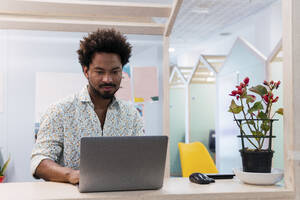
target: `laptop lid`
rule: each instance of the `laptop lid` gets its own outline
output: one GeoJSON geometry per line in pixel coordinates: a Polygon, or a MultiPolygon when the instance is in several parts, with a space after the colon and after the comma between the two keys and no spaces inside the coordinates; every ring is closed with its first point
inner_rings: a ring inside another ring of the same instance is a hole
{"type": "Polygon", "coordinates": [[[168,136],[123,136],[119,137],[115,136],[113,137],[85,137],[81,138],[80,159],[80,171],[79,192],[86,192],[109,191],[126,190],[134,190],[157,189],[161,188],[163,184],[167,147],[168,136]]]}

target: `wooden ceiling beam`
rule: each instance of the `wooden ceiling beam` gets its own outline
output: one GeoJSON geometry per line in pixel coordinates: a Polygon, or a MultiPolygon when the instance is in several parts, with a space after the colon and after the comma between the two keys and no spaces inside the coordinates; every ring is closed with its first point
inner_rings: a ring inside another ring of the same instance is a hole
{"type": "Polygon", "coordinates": [[[193,81],[192,79],[191,84],[215,84],[215,81],[193,81]]]}
{"type": "Polygon", "coordinates": [[[181,5],[183,1],[184,0],[174,0],[173,7],[172,5],[172,10],[169,18],[164,32],[164,36],[169,37],[172,31],[173,27],[175,23],[176,18],[179,12],[181,5]]]}
{"type": "Polygon", "coordinates": [[[205,59],[210,60],[210,59],[215,60],[225,60],[226,59],[226,55],[202,55],[205,59]]]}
{"type": "Polygon", "coordinates": [[[0,29],[13,29],[34,30],[55,31],[78,32],[89,32],[97,30],[99,28],[116,28],[123,33],[130,34],[139,34],[158,35],[162,35],[164,31],[164,25],[160,24],[152,23],[123,22],[113,22],[92,20],[72,19],[49,18],[40,16],[31,16],[23,17],[25,16],[4,15],[0,15],[0,29]]]}
{"type": "Polygon", "coordinates": [[[84,16],[81,17],[77,16],[59,16],[51,15],[53,16],[48,15],[44,15],[40,14],[41,15],[31,14],[4,14],[0,13],[0,17],[3,16],[7,17],[26,18],[42,18],[51,19],[56,20],[54,19],[67,20],[81,20],[98,21],[117,22],[128,22],[147,23],[155,23],[152,19],[151,17],[131,17],[111,16],[100,16],[102,17],[84,16]]]}
{"type": "Polygon", "coordinates": [[[1,0],[0,9],[0,13],[5,14],[27,14],[51,16],[90,16],[94,17],[109,16],[117,16],[140,17],[140,16],[147,17],[169,17],[172,9],[171,5],[160,4],[146,3],[122,2],[89,1],[77,0],[70,0],[66,1],[58,0],[1,0]]]}
{"type": "Polygon", "coordinates": [[[283,57],[276,57],[272,59],[272,62],[283,62],[283,57]]]}

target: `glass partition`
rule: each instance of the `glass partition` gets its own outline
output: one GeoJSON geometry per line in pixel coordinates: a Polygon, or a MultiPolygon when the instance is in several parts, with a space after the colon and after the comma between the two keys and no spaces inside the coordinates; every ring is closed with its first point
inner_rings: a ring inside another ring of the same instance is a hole
{"type": "Polygon", "coordinates": [[[239,130],[233,119],[232,113],[227,112],[232,99],[229,95],[236,85],[246,77],[250,78],[249,86],[260,84],[265,80],[265,58],[247,42],[238,38],[219,73],[217,75],[217,102],[216,125],[216,145],[217,167],[221,173],[232,173],[232,169],[235,168],[241,167],[241,159],[239,153],[239,149],[241,148],[240,141],[237,137],[239,130]]]}

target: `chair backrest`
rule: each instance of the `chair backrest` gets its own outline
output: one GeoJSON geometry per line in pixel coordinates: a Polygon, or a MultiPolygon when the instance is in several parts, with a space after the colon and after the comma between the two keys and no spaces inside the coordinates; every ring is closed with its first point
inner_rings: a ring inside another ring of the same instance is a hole
{"type": "Polygon", "coordinates": [[[214,163],[214,162],[206,148],[201,142],[195,142],[187,144],[183,143],[178,143],[182,171],[182,175],[183,177],[187,177],[191,174],[196,172],[205,173],[218,173],[218,171],[214,163]]]}

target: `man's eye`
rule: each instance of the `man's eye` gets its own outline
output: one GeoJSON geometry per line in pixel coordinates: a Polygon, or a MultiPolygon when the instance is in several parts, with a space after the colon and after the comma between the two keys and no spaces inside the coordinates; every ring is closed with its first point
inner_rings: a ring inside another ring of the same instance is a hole
{"type": "Polygon", "coordinates": [[[117,71],[113,71],[113,74],[118,74],[119,73],[118,69],[117,71]]]}
{"type": "Polygon", "coordinates": [[[98,74],[103,74],[105,72],[101,71],[97,71],[98,74]]]}

